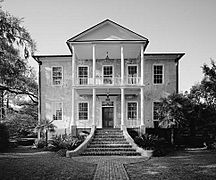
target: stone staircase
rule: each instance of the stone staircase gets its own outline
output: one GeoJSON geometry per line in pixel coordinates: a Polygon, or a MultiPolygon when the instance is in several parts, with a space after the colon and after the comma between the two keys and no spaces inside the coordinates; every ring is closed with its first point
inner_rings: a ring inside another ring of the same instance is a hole
{"type": "Polygon", "coordinates": [[[119,129],[96,129],[94,137],[92,141],[88,146],[86,150],[82,153],[80,154],[83,156],[140,156],[141,154],[137,152],[136,151],[136,150],[132,148],[132,146],[128,143],[124,137],[123,132],[119,129]]]}

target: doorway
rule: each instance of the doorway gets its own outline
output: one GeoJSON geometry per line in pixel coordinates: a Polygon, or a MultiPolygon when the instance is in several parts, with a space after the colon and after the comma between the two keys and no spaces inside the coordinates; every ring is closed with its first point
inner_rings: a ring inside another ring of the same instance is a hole
{"type": "Polygon", "coordinates": [[[114,108],[112,107],[102,107],[102,127],[105,128],[113,128],[114,122],[114,108]]]}

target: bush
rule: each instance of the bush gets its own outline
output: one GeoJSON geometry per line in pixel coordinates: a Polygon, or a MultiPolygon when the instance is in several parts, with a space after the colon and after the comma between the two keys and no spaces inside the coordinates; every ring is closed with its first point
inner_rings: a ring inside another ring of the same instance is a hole
{"type": "Polygon", "coordinates": [[[8,129],[6,125],[2,123],[0,123],[0,151],[4,151],[8,149],[9,145],[9,134],[8,129]]]}
{"type": "Polygon", "coordinates": [[[163,156],[167,154],[168,153],[173,150],[173,149],[172,145],[165,140],[165,138],[159,138],[158,136],[149,134],[144,134],[140,136],[136,136],[134,139],[135,143],[140,147],[147,150],[153,150],[153,156],[163,156]]]}
{"type": "Polygon", "coordinates": [[[38,140],[37,138],[34,145],[38,148],[44,148],[46,146],[46,142],[45,139],[42,138],[38,140]]]}
{"type": "Polygon", "coordinates": [[[85,138],[82,136],[73,137],[69,135],[61,135],[57,136],[57,135],[53,137],[49,142],[49,144],[53,146],[53,150],[57,151],[61,149],[72,150],[76,149],[84,140],[85,138]]]}

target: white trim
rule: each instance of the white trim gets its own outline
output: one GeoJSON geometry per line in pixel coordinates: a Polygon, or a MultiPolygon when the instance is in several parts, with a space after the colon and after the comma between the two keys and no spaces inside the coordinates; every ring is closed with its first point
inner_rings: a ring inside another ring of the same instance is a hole
{"type": "Polygon", "coordinates": [[[63,112],[64,112],[64,109],[63,109],[63,102],[62,101],[53,101],[51,102],[52,105],[51,106],[52,107],[52,117],[51,117],[52,121],[63,121],[63,112]],[[59,103],[61,104],[61,109],[62,109],[62,119],[56,119],[56,120],[53,120],[53,115],[56,115],[56,104],[59,103]],[[53,114],[53,113],[55,113],[55,114],[53,114]],[[55,106],[55,107],[54,107],[55,106]],[[54,112],[55,111],[55,112],[54,112]]]}
{"type": "Polygon", "coordinates": [[[51,66],[51,86],[63,86],[64,76],[64,70],[63,66],[51,66]],[[55,67],[60,67],[62,70],[62,80],[60,84],[58,85],[53,84],[53,68],[55,67]]]}
{"type": "Polygon", "coordinates": [[[114,85],[114,79],[115,75],[114,70],[114,65],[106,65],[102,65],[102,84],[105,85],[114,85]],[[104,67],[109,67],[107,66],[111,67],[110,66],[112,67],[112,84],[104,84],[104,67]]]}
{"type": "Polygon", "coordinates": [[[90,79],[89,74],[89,65],[78,65],[77,68],[77,74],[76,72],[77,75],[75,79],[77,80],[75,81],[77,84],[82,86],[83,85],[89,85],[89,77],[90,79]],[[88,74],[87,72],[88,75],[87,80],[87,84],[79,84],[79,67],[87,67],[87,68],[88,74]]]}
{"type": "Polygon", "coordinates": [[[152,84],[155,85],[163,85],[164,83],[164,73],[165,71],[164,64],[160,64],[154,63],[152,66],[152,84]],[[154,66],[162,66],[162,71],[163,69],[162,76],[162,83],[158,84],[154,83],[154,66]]]}
{"type": "Polygon", "coordinates": [[[89,117],[90,112],[89,105],[89,101],[78,101],[77,108],[77,120],[80,121],[89,121],[90,119],[90,115],[89,117]],[[79,119],[79,103],[87,103],[88,105],[88,118],[86,119],[79,119]]]}
{"type": "Polygon", "coordinates": [[[139,105],[138,101],[127,101],[126,114],[127,120],[130,120],[128,121],[133,120],[138,120],[139,114],[139,110],[138,105],[139,105]],[[136,103],[137,105],[137,115],[136,119],[129,119],[128,116],[128,104],[130,103],[136,103]]]}

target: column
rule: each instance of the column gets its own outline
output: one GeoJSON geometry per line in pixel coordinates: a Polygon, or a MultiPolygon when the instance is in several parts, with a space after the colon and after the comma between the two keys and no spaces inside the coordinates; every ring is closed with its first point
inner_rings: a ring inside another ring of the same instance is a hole
{"type": "Polygon", "coordinates": [[[93,124],[91,125],[96,125],[96,112],[95,114],[96,110],[96,90],[97,89],[93,88],[93,98],[92,111],[92,116],[93,124]]]}
{"type": "Polygon", "coordinates": [[[141,48],[141,77],[140,82],[141,80],[141,85],[145,84],[144,83],[144,47],[142,43],[141,48]]]}
{"type": "Polygon", "coordinates": [[[141,106],[141,117],[140,115],[141,119],[140,128],[140,132],[141,134],[145,134],[146,133],[145,128],[145,123],[144,110],[145,112],[144,105],[144,88],[142,87],[140,88],[140,92],[141,106]]]}
{"type": "Polygon", "coordinates": [[[72,57],[72,85],[73,85],[77,84],[75,82],[75,49],[73,45],[72,47],[72,54],[73,52],[72,57]]]}
{"type": "Polygon", "coordinates": [[[124,82],[124,51],[123,53],[124,50],[122,45],[121,47],[121,83],[123,86],[124,82]]]}
{"type": "Polygon", "coordinates": [[[140,115],[141,119],[141,126],[144,125],[144,89],[142,88],[140,88],[140,92],[141,102],[141,117],[140,115]]]}
{"type": "Polygon", "coordinates": [[[93,52],[93,76],[92,74],[93,78],[93,83],[95,86],[95,80],[96,68],[96,64],[95,51],[95,45],[92,46],[92,52],[93,50],[92,54],[93,52]]]}
{"type": "Polygon", "coordinates": [[[124,123],[125,117],[125,99],[124,94],[125,96],[124,92],[124,88],[121,88],[121,126],[124,126],[126,124],[124,123]]]}
{"type": "Polygon", "coordinates": [[[76,136],[76,127],[75,112],[74,114],[75,110],[75,90],[74,85],[76,84],[75,77],[75,49],[73,45],[72,48],[72,54],[73,52],[72,57],[72,85],[71,90],[72,88],[71,97],[71,134],[72,136],[76,136]]]}

